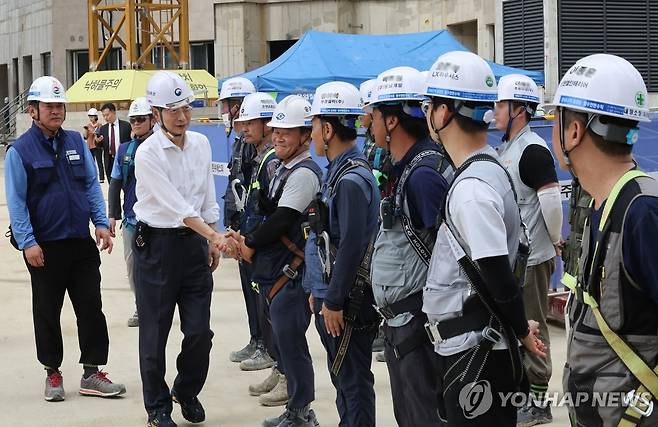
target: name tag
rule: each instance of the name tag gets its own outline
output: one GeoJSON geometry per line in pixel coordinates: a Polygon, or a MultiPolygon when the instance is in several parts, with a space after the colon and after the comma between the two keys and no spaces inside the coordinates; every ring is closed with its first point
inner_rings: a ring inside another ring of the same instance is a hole
{"type": "Polygon", "coordinates": [[[69,162],[75,161],[79,161],[81,158],[81,156],[74,151],[73,151],[72,155],[71,153],[67,151],[67,158],[69,162]]]}

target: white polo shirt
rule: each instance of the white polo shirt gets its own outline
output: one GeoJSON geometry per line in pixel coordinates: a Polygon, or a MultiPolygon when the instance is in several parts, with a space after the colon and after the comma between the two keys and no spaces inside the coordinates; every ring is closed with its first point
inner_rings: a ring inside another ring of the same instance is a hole
{"type": "Polygon", "coordinates": [[[176,228],[184,226],[183,219],[193,217],[199,217],[209,224],[217,222],[219,218],[219,208],[216,199],[214,179],[211,173],[211,148],[208,139],[200,133],[187,131],[185,136],[183,150],[172,143],[161,130],[155,132],[140,145],[135,156],[136,193],[137,199],[134,209],[137,219],[153,227],[162,228],[176,228]]]}

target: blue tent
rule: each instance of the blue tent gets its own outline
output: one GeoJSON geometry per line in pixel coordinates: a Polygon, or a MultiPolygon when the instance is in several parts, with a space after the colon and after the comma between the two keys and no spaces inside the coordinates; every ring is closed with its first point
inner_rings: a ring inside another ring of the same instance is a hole
{"type": "MultiPolygon", "coordinates": [[[[313,93],[316,87],[326,82],[334,80],[346,81],[357,86],[365,80],[374,78],[381,72],[397,66],[411,66],[419,70],[428,70],[435,61],[437,57],[446,52],[454,50],[468,50],[446,30],[395,35],[361,35],[330,33],[309,31],[282,55],[270,63],[241,75],[251,80],[259,91],[268,92],[277,92],[282,95],[294,93],[313,93]]],[[[490,62],[497,79],[506,74],[517,73],[528,75],[540,85],[544,83],[543,73],[518,69],[490,62]]]]}

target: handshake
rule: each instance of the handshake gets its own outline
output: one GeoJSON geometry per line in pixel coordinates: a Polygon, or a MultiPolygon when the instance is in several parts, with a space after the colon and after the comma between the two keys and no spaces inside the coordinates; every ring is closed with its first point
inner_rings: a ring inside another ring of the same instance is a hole
{"type": "Polygon", "coordinates": [[[210,244],[226,255],[237,260],[244,260],[250,263],[256,250],[245,245],[245,237],[241,235],[238,231],[230,230],[230,229],[224,234],[214,233],[212,238],[209,241],[210,244]]]}

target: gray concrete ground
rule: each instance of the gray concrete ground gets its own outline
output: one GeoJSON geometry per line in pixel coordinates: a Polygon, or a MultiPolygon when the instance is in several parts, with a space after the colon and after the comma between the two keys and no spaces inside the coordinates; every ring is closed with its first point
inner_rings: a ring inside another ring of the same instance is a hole
{"type": "MultiPolygon", "coordinates": [[[[43,400],[44,372],[36,359],[31,312],[31,294],[29,276],[21,255],[10,246],[8,239],[0,238],[0,347],[2,356],[0,364],[0,426],[24,426],[73,427],[84,426],[107,427],[144,426],[146,418],[142,403],[137,351],[138,329],[126,327],[126,321],[133,311],[133,298],[128,286],[121,248],[122,242],[118,236],[113,254],[102,253],[102,286],[104,309],[110,333],[110,355],[107,370],[114,381],[126,383],[126,397],[110,400],[80,396],[77,392],[81,372],[75,318],[70,302],[66,299],[61,318],[65,348],[65,358],[62,368],[68,399],[60,403],[48,403],[43,400]]],[[[244,346],[249,338],[237,266],[234,260],[223,260],[214,275],[215,283],[212,310],[212,326],[215,333],[209,377],[200,398],[206,408],[207,418],[205,426],[258,426],[264,417],[278,415],[283,409],[262,407],[247,392],[248,384],[262,380],[270,371],[250,373],[240,371],[237,365],[228,361],[229,352],[244,346]]],[[[312,405],[322,426],[335,426],[339,422],[334,403],[335,393],[327,372],[326,356],[315,329],[311,325],[307,334],[312,356],[315,363],[316,400],[312,405]]],[[[395,426],[387,371],[384,363],[373,362],[377,402],[377,424],[384,427],[395,426]]],[[[551,328],[555,376],[550,385],[550,391],[560,391],[561,371],[565,358],[565,338],[563,329],[551,328]]],[[[182,339],[176,314],[167,351],[168,370],[167,377],[170,384],[175,374],[175,359],[182,339]]],[[[4,234],[9,221],[4,190],[4,174],[0,163],[0,228],[4,234]]],[[[554,426],[568,426],[565,408],[554,408],[554,426]]],[[[187,426],[176,407],[172,418],[181,426],[187,426]]]]}

